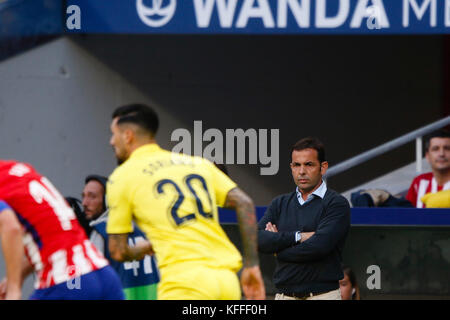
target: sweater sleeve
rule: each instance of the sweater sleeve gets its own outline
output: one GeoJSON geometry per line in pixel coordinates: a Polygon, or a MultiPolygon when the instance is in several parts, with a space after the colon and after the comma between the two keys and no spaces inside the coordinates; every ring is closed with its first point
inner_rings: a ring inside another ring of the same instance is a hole
{"type": "Polygon", "coordinates": [[[340,196],[331,200],[325,211],[324,215],[319,222],[318,227],[313,236],[307,240],[297,245],[283,250],[278,253],[277,258],[282,261],[294,263],[304,262],[313,260],[320,259],[329,254],[347,234],[350,227],[350,207],[348,201],[344,198],[340,196]]]}
{"type": "Polygon", "coordinates": [[[278,217],[280,213],[279,203],[279,198],[275,198],[272,202],[261,219],[258,224],[258,248],[261,253],[270,253],[268,254],[276,253],[295,244],[295,231],[283,232],[275,232],[265,231],[266,224],[270,222],[273,224],[277,225],[278,221],[278,217]]]}

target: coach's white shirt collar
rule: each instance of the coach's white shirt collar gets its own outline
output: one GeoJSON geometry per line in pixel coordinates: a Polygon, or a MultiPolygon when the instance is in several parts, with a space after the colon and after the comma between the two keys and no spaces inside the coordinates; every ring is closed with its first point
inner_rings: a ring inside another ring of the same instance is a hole
{"type": "Polygon", "coordinates": [[[297,197],[300,204],[300,205],[304,205],[306,203],[310,201],[316,196],[321,197],[319,198],[323,199],[327,190],[327,186],[324,180],[322,180],[322,182],[320,186],[314,192],[310,194],[306,200],[303,200],[302,195],[297,186],[296,191],[297,197]]]}

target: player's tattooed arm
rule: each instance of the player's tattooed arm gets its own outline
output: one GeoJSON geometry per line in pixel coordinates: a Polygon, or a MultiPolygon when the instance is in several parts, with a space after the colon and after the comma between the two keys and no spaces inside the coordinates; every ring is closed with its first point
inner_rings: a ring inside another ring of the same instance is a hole
{"type": "Polygon", "coordinates": [[[233,188],[227,195],[224,207],[226,208],[235,210],[237,215],[243,247],[244,257],[244,267],[251,267],[259,264],[257,245],[257,230],[255,208],[252,199],[239,188],[233,188]]]}
{"type": "Polygon", "coordinates": [[[122,262],[127,261],[140,260],[144,258],[148,254],[154,254],[153,249],[151,243],[147,241],[141,241],[137,243],[133,248],[128,245],[128,234],[110,234],[108,244],[111,256],[114,260],[122,262]]]}

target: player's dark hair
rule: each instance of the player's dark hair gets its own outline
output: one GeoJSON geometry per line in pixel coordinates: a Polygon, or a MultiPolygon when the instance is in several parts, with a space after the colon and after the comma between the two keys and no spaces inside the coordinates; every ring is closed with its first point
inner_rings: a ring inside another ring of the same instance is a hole
{"type": "Polygon", "coordinates": [[[82,207],[82,203],[79,199],[72,197],[65,197],[65,199],[74,212],[78,221],[85,232],[88,239],[90,235],[93,229],[93,228],[89,226],[89,222],[84,213],[82,207]]]}
{"type": "Polygon", "coordinates": [[[440,129],[440,130],[433,131],[432,133],[428,134],[425,138],[425,143],[424,148],[425,152],[427,152],[430,146],[430,142],[432,138],[450,138],[450,133],[449,131],[444,129],[440,129]]]}
{"type": "Polygon", "coordinates": [[[113,119],[118,117],[118,121],[117,124],[128,123],[132,123],[137,125],[144,130],[148,132],[152,136],[156,135],[157,131],[159,127],[159,121],[158,116],[154,110],[150,107],[146,105],[142,104],[130,104],[128,105],[120,106],[113,112],[112,117],[113,119]]]}
{"type": "Polygon", "coordinates": [[[354,289],[355,287],[355,291],[356,292],[352,293],[352,300],[358,300],[360,299],[359,294],[359,287],[357,279],[355,274],[351,267],[347,265],[342,265],[342,270],[348,277],[351,284],[354,289]]]}
{"type": "Polygon", "coordinates": [[[290,157],[292,157],[292,152],[295,151],[300,151],[306,149],[313,149],[317,151],[318,155],[318,159],[320,163],[326,161],[325,155],[325,151],[323,143],[321,141],[314,137],[306,137],[296,142],[292,147],[290,151],[290,157]]]}
{"type": "Polygon", "coordinates": [[[356,278],[356,277],[353,271],[349,266],[345,265],[343,265],[342,268],[343,272],[348,276],[350,281],[352,285],[352,286],[356,286],[358,284],[356,278]]]}

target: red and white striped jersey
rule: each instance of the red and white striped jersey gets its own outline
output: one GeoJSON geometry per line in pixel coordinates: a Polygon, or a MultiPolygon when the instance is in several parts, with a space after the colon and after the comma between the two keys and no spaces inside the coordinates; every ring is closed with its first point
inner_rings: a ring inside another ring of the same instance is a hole
{"type": "Polygon", "coordinates": [[[35,285],[35,289],[41,289],[65,282],[71,279],[104,267],[109,264],[104,257],[87,238],[84,231],[78,222],[74,212],[63,197],[47,178],[42,176],[30,165],[14,161],[0,161],[0,199],[6,202],[15,212],[24,229],[24,243],[26,256],[33,266],[37,276],[35,285]]]}
{"type": "Polygon", "coordinates": [[[410,187],[406,196],[406,199],[410,201],[415,207],[420,208],[424,208],[425,206],[421,199],[425,194],[430,193],[435,193],[439,191],[446,190],[450,190],[450,181],[443,185],[444,186],[439,186],[432,172],[422,174],[416,177],[413,181],[410,187]]]}

